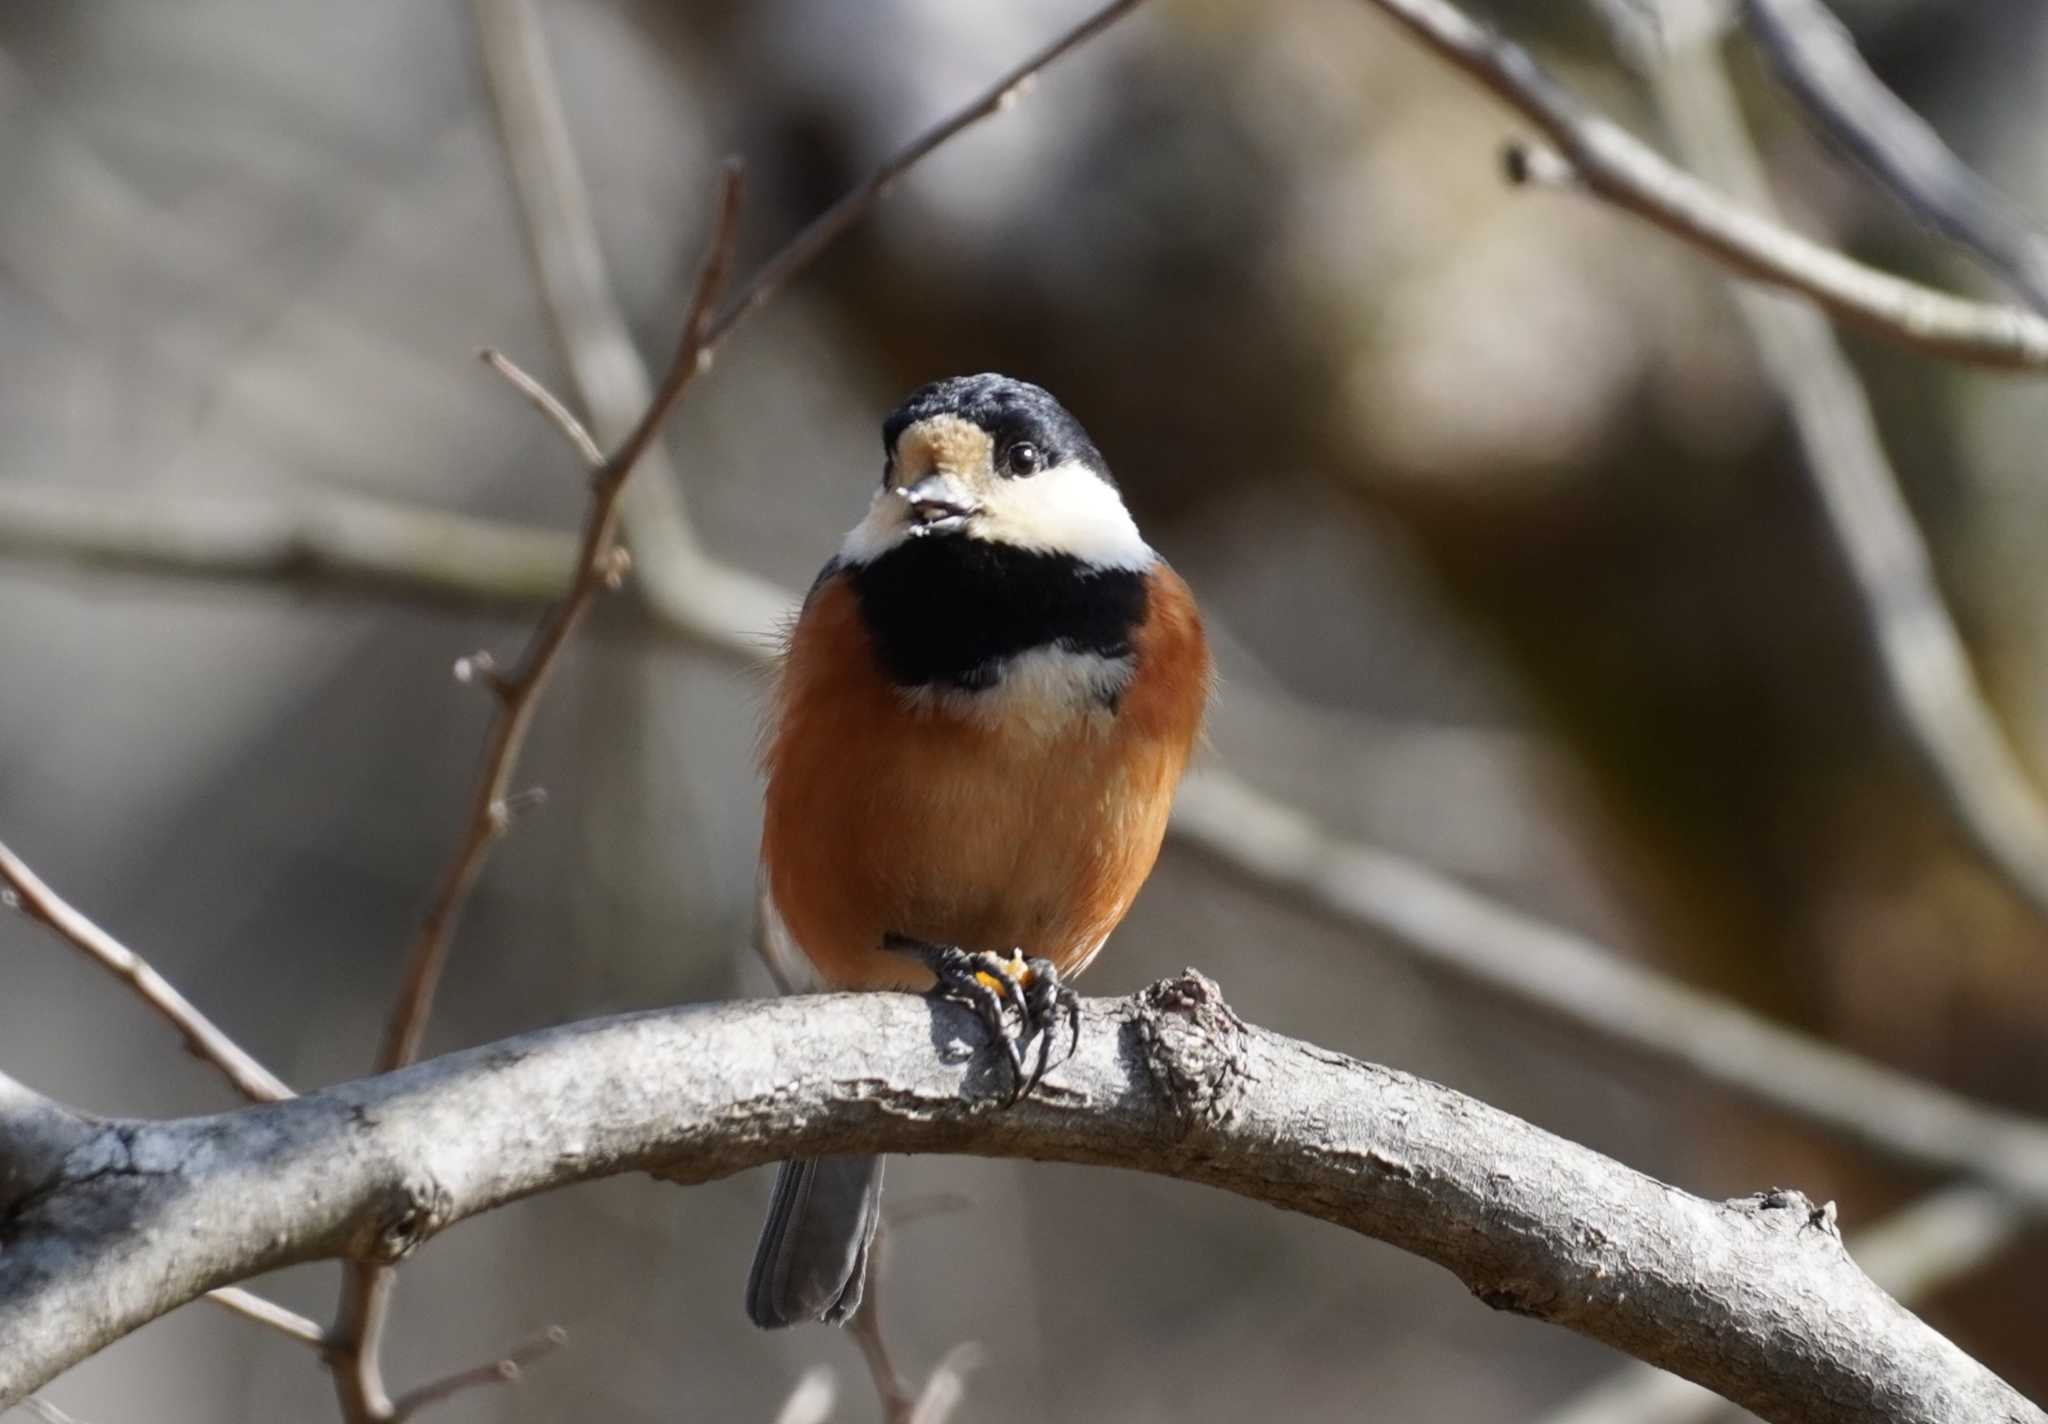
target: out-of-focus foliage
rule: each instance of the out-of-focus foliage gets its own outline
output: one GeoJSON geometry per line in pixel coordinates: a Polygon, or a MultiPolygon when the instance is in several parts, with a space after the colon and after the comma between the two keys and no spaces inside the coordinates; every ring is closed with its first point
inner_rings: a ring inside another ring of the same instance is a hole
{"type": "MultiPolygon", "coordinates": [[[[867,497],[880,412],[909,385],[951,371],[1002,368],[1050,385],[1091,425],[1148,528],[1212,610],[1225,660],[1212,757],[1346,831],[1407,851],[1878,1056],[1998,1099],[2048,1111],[2048,935],[1970,861],[1883,719],[1835,558],[1717,277],[1655,235],[1569,195],[1510,191],[1496,172],[1513,121],[1352,0],[1158,0],[907,182],[876,218],[743,336],[691,398],[672,439],[695,519],[725,556],[800,587],[867,497]]],[[[582,509],[578,471],[551,434],[468,358],[494,343],[566,388],[538,308],[461,4],[13,3],[0,33],[0,479],[284,499],[330,487],[567,528],[582,509]]],[[[517,642],[523,622],[370,599],[0,563],[0,831],[295,1084],[363,1072],[409,925],[453,836],[485,709],[446,674],[458,653],[517,642]]],[[[889,1330],[913,1367],[972,1337],[991,1361],[970,1383],[974,1419],[1527,1418],[1609,1363],[1596,1348],[1486,1312],[1413,1260],[1189,1186],[1069,1169],[921,1160],[891,1168],[896,1199],[964,1190],[975,1208],[906,1226],[889,1260],[889,1330]]],[[[766,990],[746,948],[759,792],[749,768],[759,683],[604,616],[550,696],[528,771],[552,796],[499,850],[465,929],[432,1041],[442,1047],[598,1011],[766,990]]],[[[754,165],[746,246],[760,252],[1078,10],[980,0],[756,0],[744,7],[554,0],[544,17],[620,294],[648,351],[671,343],[713,157],[733,148],[754,165]]],[[[766,1419],[809,1363],[831,1363],[864,1409],[853,1345],[832,1332],[752,1333],[738,1302],[765,1181],[687,1191],[628,1181],[539,1201],[444,1237],[407,1269],[390,1367],[400,1382],[471,1360],[550,1320],[576,1337],[521,1390],[468,1397],[442,1418],[766,1419]]],[[[1089,985],[1115,991],[1196,962],[1255,1020],[1441,1078],[1703,1193],[1794,1182],[1864,1223],[1919,1185],[1443,986],[1172,854],[1089,985]]],[[[2023,754],[2042,762],[2047,410],[2034,383],[1953,373],[1857,344],[1902,472],[2023,754]]],[[[1874,0],[1844,6],[1884,74],[2022,203],[2048,214],[2039,65],[2048,13],[2020,0],[1874,0]]],[[[0,1053],[9,1071],[84,1107],[165,1114],[223,1105],[215,1083],[133,1004],[23,922],[0,921],[0,1053]]],[[[86,1418],[327,1418],[327,1386],[305,1353],[195,1307],[108,1352],[56,1390],[86,1418]]],[[[1763,143],[1799,220],[1904,268],[1965,288],[1979,279],[1836,165],[1743,65],[1763,143]]],[[[1935,1320],[2024,1389],[2041,1390],[2039,1249],[1930,1304],[1935,1320]]],[[[1641,127],[1645,111],[1579,8],[1521,2],[1492,10],[1595,100],[1641,127]]],[[[271,1283],[296,1308],[330,1309],[327,1272],[271,1283]]]]}

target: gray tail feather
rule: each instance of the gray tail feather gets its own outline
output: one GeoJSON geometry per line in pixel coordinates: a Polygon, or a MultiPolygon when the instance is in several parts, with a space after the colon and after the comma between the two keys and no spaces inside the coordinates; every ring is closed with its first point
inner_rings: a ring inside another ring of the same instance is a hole
{"type": "Polygon", "coordinates": [[[813,1321],[842,1324],[854,1314],[861,1301],[871,1244],[878,1225],[883,1160],[878,1156],[835,1156],[782,1163],[748,1282],[746,1308],[754,1324],[766,1329],[813,1321]]]}

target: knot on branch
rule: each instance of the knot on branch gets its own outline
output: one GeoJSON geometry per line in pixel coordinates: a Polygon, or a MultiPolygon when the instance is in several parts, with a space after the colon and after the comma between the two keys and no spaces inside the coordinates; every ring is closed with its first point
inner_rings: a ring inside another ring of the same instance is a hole
{"type": "Polygon", "coordinates": [[[1228,1006],[1217,983],[1191,968],[1176,977],[1160,981],[1141,994],[1137,1028],[1148,1075],[1170,1104],[1184,1137],[1225,1124],[1242,1095],[1247,1064],[1247,1030],[1243,1020],[1228,1006]]]}
{"type": "Polygon", "coordinates": [[[96,1125],[0,1075],[0,1223],[4,1223],[17,1208],[41,1195],[59,1177],[65,1159],[94,1133],[96,1125]]]}
{"type": "Polygon", "coordinates": [[[1812,1230],[1837,1243],[1841,1242],[1836,1203],[1832,1200],[1818,1204],[1798,1189],[1774,1188],[1724,1203],[1731,1212],[1755,1219],[1767,1226],[1788,1228],[1796,1233],[1812,1230]]]}
{"type": "Polygon", "coordinates": [[[1558,1296],[1556,1289],[1542,1281],[1524,1276],[1507,1276],[1496,1279],[1470,1284],[1472,1295],[1488,1308],[1508,1314],[1548,1320],[1558,1296]]]}
{"type": "Polygon", "coordinates": [[[439,1181],[428,1175],[409,1178],[391,1188],[358,1242],[354,1255],[376,1264],[393,1264],[403,1259],[419,1245],[448,1223],[454,1208],[453,1196],[439,1181]]]}

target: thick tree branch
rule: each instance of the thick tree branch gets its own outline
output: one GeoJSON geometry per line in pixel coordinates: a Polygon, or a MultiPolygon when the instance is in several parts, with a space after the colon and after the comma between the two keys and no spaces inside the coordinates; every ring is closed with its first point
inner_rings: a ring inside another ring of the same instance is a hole
{"type": "Polygon", "coordinates": [[[74,1114],[0,1072],[0,1222],[22,1201],[33,1198],[59,1177],[69,1155],[98,1130],[93,1120],[74,1114]]]}
{"type": "MultiPolygon", "coordinates": [[[[2001,1254],[2021,1235],[2028,1219],[2004,1199],[1980,1187],[1962,1186],[1940,1190],[1849,1239],[1853,1256],[1873,1281],[1901,1302],[1909,1303],[1972,1273],[2001,1254]]],[[[1678,1376],[1635,1361],[1577,1395],[1532,1424],[1704,1424],[1728,1412],[1726,1400],[1678,1376]]]]}
{"type": "Polygon", "coordinates": [[[2039,311],[2048,312],[2048,242],[2010,202],[1962,161],[1931,125],[1888,88],[1862,58],[1849,31],[1820,0],[1746,0],[1742,7],[1748,26],[1786,86],[1813,120],[1915,215],[1980,258],[2039,311]]]}
{"type": "Polygon", "coordinates": [[[851,995],[675,1009],[547,1030],[287,1102],[204,1119],[96,1125],[50,1181],[0,1214],[0,1405],[16,1402],[67,1365],[206,1289],[311,1258],[397,1259],[455,1221],[544,1190],[631,1170],[694,1183],[794,1155],[850,1151],[962,1151],[1133,1167],[1207,1183],[1379,1238],[1450,1268],[1486,1304],[1563,1325],[1686,1375],[1771,1419],[1816,1424],[1982,1420],[2040,1424],[2047,1417],[1877,1289],[1846,1255],[1828,1214],[1792,1191],[1715,1204],[1685,1194],[1448,1089],[1243,1025],[1206,981],[1190,973],[1128,1000],[1088,1001],[1079,1048],[1034,1097],[1007,1111],[1001,1067],[965,1011],[901,995],[851,995]]]}
{"type": "Polygon", "coordinates": [[[1587,190],[1635,214],[1746,277],[1800,293],[1838,317],[1911,348],[1957,360],[2009,369],[2048,370],[2048,321],[2020,308],[1969,301],[1874,269],[1731,202],[1726,196],[1668,162],[1624,129],[1590,108],[1522,49],[1445,0],[1366,0],[1539,127],[1587,190]]]}

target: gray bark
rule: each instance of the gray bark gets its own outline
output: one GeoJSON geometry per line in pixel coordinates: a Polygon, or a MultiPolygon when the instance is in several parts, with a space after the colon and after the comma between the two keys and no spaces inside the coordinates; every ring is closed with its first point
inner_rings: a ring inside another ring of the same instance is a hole
{"type": "Polygon", "coordinates": [[[1079,1047],[1028,1101],[1005,1109],[1005,1075],[967,1014],[909,996],[849,995],[677,1008],[540,1031],[281,1103],[162,1123],[51,1119],[47,1103],[0,1082],[0,1408],[121,1335],[210,1289],[290,1264],[335,1256],[392,1262],[456,1221],[530,1194],[629,1170],[695,1183],[791,1156],[860,1151],[964,1152],[1126,1166],[1203,1182],[1374,1236],[1446,1266],[1486,1304],[1572,1328],[1714,1389],[1772,1421],[2045,1421],[2048,1417],[1878,1289],[1847,1256],[1829,1210],[1784,1190],[1721,1203],[1696,1198],[1438,1085],[1244,1025],[1208,981],[1190,973],[1128,999],[1087,1001],[1079,1047]]]}

